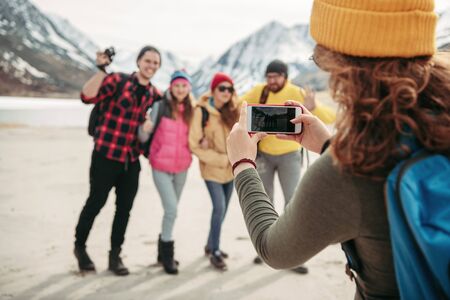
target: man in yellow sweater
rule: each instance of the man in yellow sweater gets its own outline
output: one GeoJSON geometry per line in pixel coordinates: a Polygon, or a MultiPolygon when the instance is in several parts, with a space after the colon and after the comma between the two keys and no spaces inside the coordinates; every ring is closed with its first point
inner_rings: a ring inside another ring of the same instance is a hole
{"type": "MultiPolygon", "coordinates": [[[[301,163],[301,157],[300,153],[301,145],[296,142],[278,139],[275,135],[270,135],[260,141],[258,148],[258,153],[256,161],[257,165],[257,170],[264,185],[265,190],[272,202],[274,198],[273,191],[274,177],[276,171],[278,175],[282,189],[286,205],[294,194],[295,188],[300,179],[301,163]]],[[[259,84],[242,96],[241,99],[250,103],[273,104],[284,104],[285,101],[292,100],[302,103],[310,111],[320,119],[326,123],[332,123],[335,119],[335,112],[329,108],[318,103],[313,92],[309,90],[306,91],[299,87],[292,84],[288,79],[288,65],[279,60],[275,60],[268,64],[265,74],[266,78],[266,84],[259,84]]],[[[300,266],[293,270],[299,273],[306,274],[309,270],[304,266],[300,266]]],[[[257,264],[263,263],[260,257],[256,257],[253,262],[257,264]]]]}

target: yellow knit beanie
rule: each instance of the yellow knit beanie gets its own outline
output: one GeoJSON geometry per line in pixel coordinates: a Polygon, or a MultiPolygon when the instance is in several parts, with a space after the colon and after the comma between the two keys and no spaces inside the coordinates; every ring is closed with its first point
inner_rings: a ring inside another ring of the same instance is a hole
{"type": "Polygon", "coordinates": [[[435,28],[438,16],[434,13],[434,0],[315,0],[310,21],[310,33],[317,43],[337,52],[349,55],[368,57],[410,57],[426,55],[431,55],[435,53],[435,28]]]}

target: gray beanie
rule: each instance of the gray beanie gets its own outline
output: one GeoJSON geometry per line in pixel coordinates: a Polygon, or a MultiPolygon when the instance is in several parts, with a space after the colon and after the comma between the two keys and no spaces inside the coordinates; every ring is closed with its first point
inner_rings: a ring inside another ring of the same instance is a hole
{"type": "Polygon", "coordinates": [[[280,60],[276,59],[269,63],[267,66],[265,74],[266,75],[269,73],[275,73],[284,74],[287,79],[288,75],[288,68],[287,64],[280,60]]]}

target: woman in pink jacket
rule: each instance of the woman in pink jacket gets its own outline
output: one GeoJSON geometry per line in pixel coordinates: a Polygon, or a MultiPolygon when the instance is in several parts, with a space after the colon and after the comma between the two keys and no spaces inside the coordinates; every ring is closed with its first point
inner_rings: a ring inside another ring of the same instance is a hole
{"type": "Polygon", "coordinates": [[[141,142],[147,142],[150,138],[150,134],[154,133],[150,142],[148,159],[152,168],[153,179],[160,195],[164,211],[162,223],[162,229],[158,243],[158,262],[162,263],[167,274],[178,274],[177,263],[174,259],[174,242],[172,238],[172,233],[177,213],[177,207],[186,179],[188,169],[192,161],[192,158],[188,143],[189,125],[193,110],[193,100],[190,94],[191,88],[191,79],[185,71],[175,71],[171,77],[170,86],[161,100],[154,104],[150,117],[139,128],[138,136],[141,142]]]}

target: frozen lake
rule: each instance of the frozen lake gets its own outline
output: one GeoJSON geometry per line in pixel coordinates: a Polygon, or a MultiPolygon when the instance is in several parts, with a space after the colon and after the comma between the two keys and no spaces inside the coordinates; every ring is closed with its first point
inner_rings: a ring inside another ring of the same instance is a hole
{"type": "Polygon", "coordinates": [[[11,124],[37,126],[79,127],[86,127],[88,122],[89,114],[94,105],[84,105],[79,99],[59,99],[20,97],[10,97],[0,96],[0,124],[11,124]]]}

